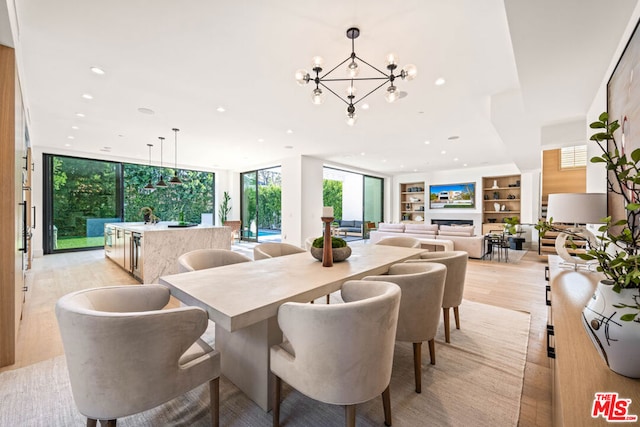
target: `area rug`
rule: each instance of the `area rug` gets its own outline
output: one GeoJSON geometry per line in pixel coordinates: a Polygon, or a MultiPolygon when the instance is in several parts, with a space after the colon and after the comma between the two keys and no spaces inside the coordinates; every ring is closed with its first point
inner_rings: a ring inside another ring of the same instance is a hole
{"type": "MultiPolygon", "coordinates": [[[[436,345],[437,365],[429,365],[428,346],[423,344],[423,382],[421,395],[414,392],[412,347],[410,343],[396,343],[391,389],[393,425],[397,427],[425,425],[436,426],[516,426],[518,421],[528,338],[530,315],[523,313],[464,300],[460,308],[461,330],[452,329],[451,343],[446,345],[441,323],[436,345]]],[[[58,357],[34,365],[0,374],[0,426],[82,426],[86,421],[78,412],[73,402],[64,357],[58,357]]],[[[153,410],[117,420],[119,426],[209,426],[209,395],[207,386],[202,386],[153,410]]],[[[340,407],[323,404],[310,399],[285,385],[281,410],[281,426],[338,426],[344,424],[344,410],[340,407]]],[[[222,377],[220,398],[221,426],[271,426],[271,414],[264,412],[231,383],[222,377]]],[[[381,397],[357,406],[357,426],[381,426],[384,420],[381,397]]]]}

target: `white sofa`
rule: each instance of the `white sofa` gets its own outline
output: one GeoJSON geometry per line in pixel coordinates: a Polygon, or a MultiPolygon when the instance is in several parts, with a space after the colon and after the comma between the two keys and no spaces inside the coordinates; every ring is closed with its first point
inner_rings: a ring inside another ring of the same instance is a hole
{"type": "Polygon", "coordinates": [[[454,250],[466,251],[471,258],[482,258],[484,254],[484,236],[480,235],[474,235],[474,226],[460,226],[454,225],[452,226],[442,225],[402,223],[398,224],[384,223],[378,223],[378,229],[370,232],[370,237],[372,244],[386,237],[395,236],[401,236],[414,237],[420,239],[440,239],[452,241],[454,245],[454,250]]]}

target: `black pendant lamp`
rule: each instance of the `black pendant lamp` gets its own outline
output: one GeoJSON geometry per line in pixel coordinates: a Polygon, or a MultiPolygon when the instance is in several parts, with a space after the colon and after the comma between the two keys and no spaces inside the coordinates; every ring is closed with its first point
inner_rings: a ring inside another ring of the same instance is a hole
{"type": "Polygon", "coordinates": [[[172,131],[174,131],[175,137],[175,159],[174,176],[170,179],[169,184],[174,185],[181,185],[182,181],[178,178],[177,159],[177,134],[180,130],[176,128],[173,128],[172,131]]]}
{"type": "Polygon", "coordinates": [[[156,187],[159,188],[164,188],[168,186],[166,182],[164,181],[162,172],[163,166],[163,142],[165,138],[163,137],[159,137],[159,138],[161,145],[161,173],[160,180],[156,183],[156,187]]]}
{"type": "MultiPolygon", "coordinates": [[[[149,193],[155,191],[155,188],[151,181],[151,177],[146,185],[142,188],[149,193]]],[[[149,148],[149,165],[151,168],[151,149],[153,146],[153,144],[147,144],[147,145],[149,148]]]]}

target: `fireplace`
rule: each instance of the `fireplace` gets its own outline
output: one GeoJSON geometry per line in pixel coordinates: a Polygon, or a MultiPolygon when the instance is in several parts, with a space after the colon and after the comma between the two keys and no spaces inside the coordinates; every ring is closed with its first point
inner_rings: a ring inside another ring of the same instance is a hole
{"type": "Polygon", "coordinates": [[[431,219],[431,224],[444,225],[474,225],[474,224],[473,220],[459,219],[431,219]]]}

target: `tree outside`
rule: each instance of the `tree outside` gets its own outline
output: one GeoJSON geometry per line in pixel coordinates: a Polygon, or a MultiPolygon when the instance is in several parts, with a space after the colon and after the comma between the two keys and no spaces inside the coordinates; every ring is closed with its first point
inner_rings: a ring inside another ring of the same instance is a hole
{"type": "Polygon", "coordinates": [[[335,221],[338,221],[342,219],[342,193],[343,185],[342,181],[325,179],[323,182],[323,206],[329,206],[333,207],[335,221]]]}

